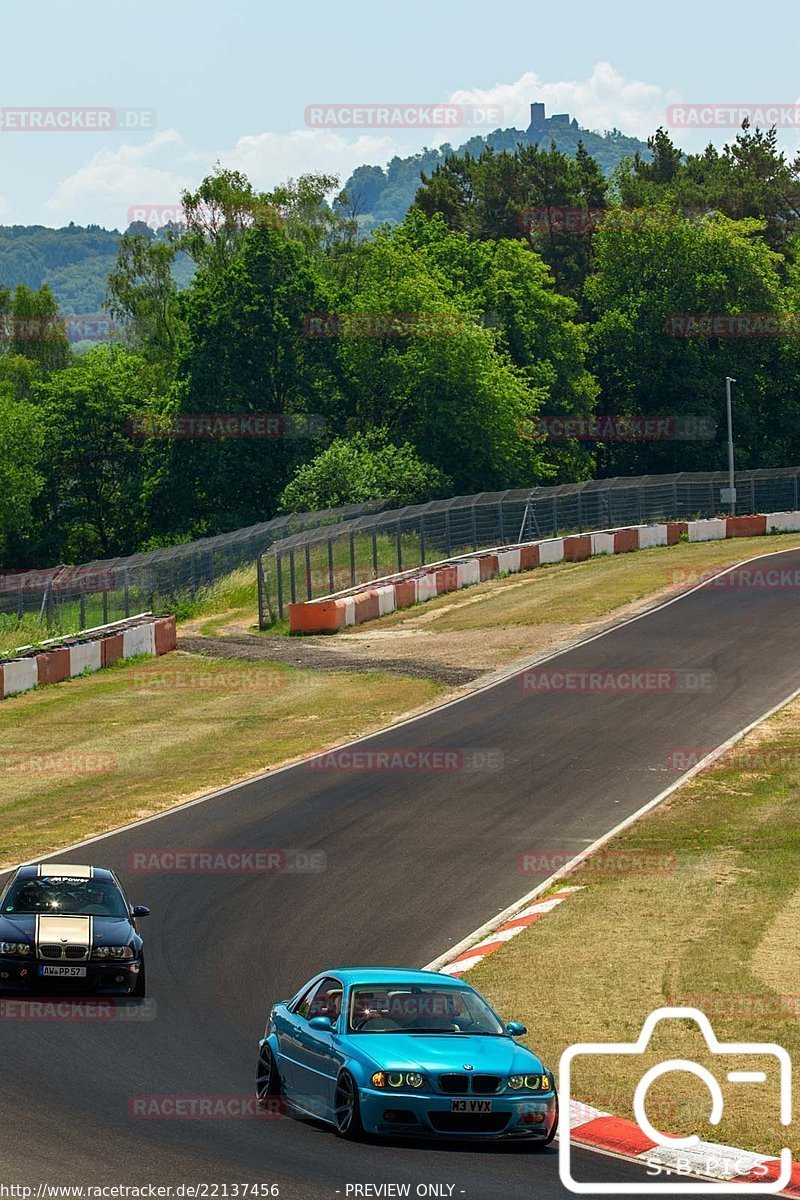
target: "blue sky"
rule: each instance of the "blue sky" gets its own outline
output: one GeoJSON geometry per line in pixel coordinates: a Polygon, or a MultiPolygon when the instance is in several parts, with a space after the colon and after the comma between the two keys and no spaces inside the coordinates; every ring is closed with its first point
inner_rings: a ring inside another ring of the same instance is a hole
{"type": "MultiPolygon", "coordinates": [[[[142,0],[128,5],[115,0],[42,0],[25,4],[4,2],[0,108],[91,106],[156,110],[156,128],[145,132],[26,132],[0,129],[0,222],[60,225],[71,221],[125,227],[132,206],[173,204],[184,186],[196,184],[217,160],[245,171],[260,188],[307,170],[327,170],[345,178],[356,164],[386,160],[444,140],[464,140],[446,131],[309,129],[305,123],[305,106],[315,103],[419,103],[457,100],[500,104],[508,125],[525,123],[529,101],[543,99],[551,111],[568,111],[590,129],[617,128],[642,137],[666,120],[667,105],[680,102],[795,103],[800,96],[797,54],[800,5],[779,0],[757,6],[737,0],[675,0],[662,6],[627,0],[382,0],[302,0],[294,4],[269,0],[227,0],[223,6],[202,0],[142,0]]],[[[674,135],[689,150],[731,139],[733,130],[674,135]]],[[[793,152],[800,144],[797,130],[785,129],[781,141],[793,152]]]]}

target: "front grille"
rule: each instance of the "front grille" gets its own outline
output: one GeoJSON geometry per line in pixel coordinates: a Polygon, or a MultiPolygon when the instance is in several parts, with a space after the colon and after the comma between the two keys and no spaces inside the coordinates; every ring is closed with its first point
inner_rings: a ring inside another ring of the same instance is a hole
{"type": "Polygon", "coordinates": [[[88,947],[82,946],[64,946],[52,944],[42,944],[39,948],[39,957],[44,959],[55,960],[61,960],[65,959],[74,960],[84,960],[88,955],[88,947]]]}
{"type": "Polygon", "coordinates": [[[428,1116],[433,1128],[439,1132],[446,1133],[455,1133],[496,1134],[502,1132],[506,1127],[510,1119],[510,1114],[506,1113],[473,1114],[465,1113],[430,1112],[428,1116]]]}
{"type": "Polygon", "coordinates": [[[501,1081],[501,1077],[494,1075],[474,1075],[472,1078],[472,1092],[478,1094],[488,1094],[497,1093],[500,1089],[501,1081]]]}
{"type": "Polygon", "coordinates": [[[446,1094],[457,1095],[469,1094],[470,1090],[473,1094],[494,1094],[500,1091],[502,1080],[501,1076],[477,1074],[473,1076],[458,1073],[442,1074],[439,1078],[440,1090],[446,1094]]]}
{"type": "Polygon", "coordinates": [[[455,1074],[444,1074],[439,1077],[439,1082],[441,1090],[447,1094],[464,1094],[468,1092],[469,1088],[469,1077],[466,1075],[455,1074]]]}

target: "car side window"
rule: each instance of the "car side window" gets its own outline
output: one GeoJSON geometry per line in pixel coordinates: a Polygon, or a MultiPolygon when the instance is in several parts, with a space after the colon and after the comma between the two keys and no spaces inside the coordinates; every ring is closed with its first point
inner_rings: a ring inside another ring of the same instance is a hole
{"type": "Polygon", "coordinates": [[[297,1002],[291,1007],[291,1011],[299,1016],[307,1019],[309,1014],[309,1009],[312,998],[320,985],[319,982],[315,982],[305,991],[297,1002]]]}
{"type": "Polygon", "coordinates": [[[307,1015],[307,1019],[319,1016],[325,1016],[335,1023],[341,1012],[343,988],[340,981],[332,977],[327,977],[321,981],[311,998],[307,1015]]]}

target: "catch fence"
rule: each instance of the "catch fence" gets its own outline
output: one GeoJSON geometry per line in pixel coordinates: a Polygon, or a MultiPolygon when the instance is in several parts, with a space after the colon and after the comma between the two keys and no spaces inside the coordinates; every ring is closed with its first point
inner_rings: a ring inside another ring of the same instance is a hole
{"type": "MultiPolygon", "coordinates": [[[[728,483],[727,472],[683,473],[671,475],[616,478],[456,497],[390,511],[383,510],[357,516],[325,528],[310,528],[274,541],[259,558],[259,619],[262,630],[284,617],[287,603],[308,600],[337,592],[399,571],[481,549],[562,534],[675,519],[690,519],[731,513],[732,507],[723,492],[728,483]]],[[[736,513],[770,512],[798,508],[799,467],[736,473],[736,513]]]]}

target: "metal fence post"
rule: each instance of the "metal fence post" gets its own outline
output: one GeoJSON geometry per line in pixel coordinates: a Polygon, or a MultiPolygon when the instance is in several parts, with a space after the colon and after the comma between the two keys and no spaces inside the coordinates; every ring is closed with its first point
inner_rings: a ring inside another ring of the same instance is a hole
{"type": "Polygon", "coordinates": [[[313,590],[311,574],[311,563],[310,544],[306,541],[305,550],[306,591],[309,602],[313,597],[313,590]]]}
{"type": "Polygon", "coordinates": [[[582,496],[582,492],[577,492],[577,502],[578,514],[577,518],[578,526],[578,532],[583,533],[582,496]]]}
{"type": "Polygon", "coordinates": [[[124,591],[124,609],[125,619],[129,618],[130,614],[129,578],[126,570],[125,574],[124,591]]]}
{"type": "Polygon", "coordinates": [[[499,514],[499,526],[500,542],[505,545],[504,515],[502,499],[498,504],[499,514]]]}
{"type": "Polygon", "coordinates": [[[425,529],[424,524],[424,515],[421,514],[420,519],[419,535],[420,545],[420,551],[421,565],[425,565],[426,559],[425,529]]]}
{"type": "Polygon", "coordinates": [[[553,537],[557,536],[558,528],[558,517],[557,502],[557,498],[554,494],[553,501],[553,537]]]}
{"type": "Polygon", "coordinates": [[[372,531],[372,556],[374,577],[377,578],[379,573],[378,562],[377,533],[377,526],[374,524],[372,531]]]}
{"type": "Polygon", "coordinates": [[[109,615],[108,608],[108,591],[107,589],[102,592],[103,602],[103,614],[102,621],[103,625],[108,624],[108,619],[109,615]]]}
{"type": "Polygon", "coordinates": [[[334,562],[332,537],[327,537],[327,556],[328,566],[329,588],[329,593],[333,593],[335,589],[334,562]]]}
{"type": "Polygon", "coordinates": [[[355,585],[356,581],[355,572],[355,551],[354,534],[352,529],[349,534],[350,571],[350,575],[351,587],[355,585]]]}
{"type": "Polygon", "coordinates": [[[263,630],[267,627],[264,618],[264,591],[263,568],[262,556],[259,554],[257,558],[257,579],[258,601],[259,629],[263,630]]]}
{"type": "Polygon", "coordinates": [[[79,600],[79,628],[81,632],[86,629],[86,611],[85,594],[82,590],[79,600]]]}
{"type": "Polygon", "coordinates": [[[398,520],[396,531],[397,568],[398,572],[402,571],[402,542],[400,522],[398,520]]]}
{"type": "MultiPolygon", "coordinates": [[[[450,557],[452,552],[450,518],[450,512],[449,508],[445,510],[445,547],[446,557],[450,557]]],[[[797,483],[795,480],[795,484],[797,487],[797,483]]]]}
{"type": "Polygon", "coordinates": [[[475,505],[473,501],[471,508],[471,514],[472,534],[473,550],[477,552],[478,546],[475,505]]]}
{"type": "Polygon", "coordinates": [[[296,583],[295,572],[294,549],[290,549],[289,554],[290,584],[290,591],[291,603],[296,603],[296,583]]]}
{"type": "Polygon", "coordinates": [[[276,555],[276,573],[277,587],[278,605],[279,619],[283,619],[284,612],[283,597],[282,562],[282,556],[279,551],[276,555]]]}

